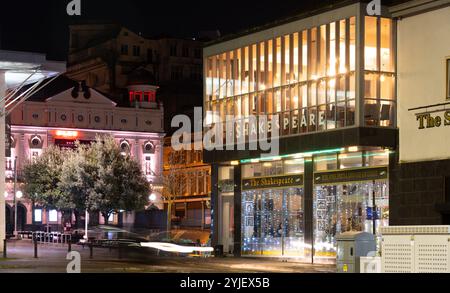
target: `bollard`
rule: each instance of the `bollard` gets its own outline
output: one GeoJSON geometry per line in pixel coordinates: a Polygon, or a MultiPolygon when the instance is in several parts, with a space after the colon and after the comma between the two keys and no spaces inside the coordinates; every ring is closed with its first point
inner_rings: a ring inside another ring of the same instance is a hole
{"type": "Polygon", "coordinates": [[[38,258],[38,243],[36,239],[34,242],[34,258],[38,258]]]}
{"type": "Polygon", "coordinates": [[[93,244],[91,243],[89,244],[90,252],[90,259],[93,259],[93,244]]]}
{"type": "Polygon", "coordinates": [[[71,242],[68,242],[68,252],[70,253],[72,250],[71,246],[71,242]]]}
{"type": "Polygon", "coordinates": [[[3,240],[4,244],[3,257],[5,260],[7,257],[7,240],[5,239],[3,240]]]}

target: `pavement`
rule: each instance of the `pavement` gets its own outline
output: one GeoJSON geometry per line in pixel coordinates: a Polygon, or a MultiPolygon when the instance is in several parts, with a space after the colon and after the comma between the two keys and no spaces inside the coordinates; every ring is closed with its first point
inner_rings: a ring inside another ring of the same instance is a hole
{"type": "MultiPolygon", "coordinates": [[[[228,257],[224,258],[204,257],[159,256],[155,255],[149,255],[145,257],[125,258],[119,259],[118,251],[100,248],[94,248],[92,260],[90,254],[89,248],[76,245],[72,245],[72,250],[81,253],[81,273],[88,273],[330,273],[335,272],[335,265],[307,264],[289,260],[245,258],[236,258],[228,257]]],[[[65,273],[70,260],[66,260],[68,249],[67,245],[55,244],[40,244],[38,248],[38,259],[34,258],[34,248],[31,242],[24,241],[8,242],[7,259],[0,258],[0,273],[65,273]]]]}

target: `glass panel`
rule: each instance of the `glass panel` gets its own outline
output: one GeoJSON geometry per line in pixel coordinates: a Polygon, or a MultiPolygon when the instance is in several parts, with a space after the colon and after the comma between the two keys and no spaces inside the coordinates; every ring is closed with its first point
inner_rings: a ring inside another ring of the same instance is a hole
{"type": "Polygon", "coordinates": [[[322,79],[319,83],[318,94],[318,103],[319,105],[326,104],[326,81],[322,79]]]}
{"type": "Polygon", "coordinates": [[[291,86],[291,109],[294,110],[298,110],[299,108],[299,97],[298,86],[291,86]]]}
{"type": "Polygon", "coordinates": [[[355,100],[350,100],[347,102],[347,106],[346,111],[347,109],[346,116],[346,126],[353,126],[355,123],[355,117],[356,109],[355,100]]]}
{"type": "Polygon", "coordinates": [[[292,50],[291,54],[293,62],[292,67],[293,67],[293,71],[291,83],[294,83],[299,81],[299,74],[300,62],[301,52],[299,49],[299,33],[294,33],[293,36],[292,41],[291,39],[292,47],[291,45],[292,50]]]}
{"type": "Polygon", "coordinates": [[[275,102],[275,112],[278,113],[282,112],[282,106],[281,91],[282,90],[278,89],[276,90],[275,91],[275,96],[274,94],[275,102]]]}
{"type": "Polygon", "coordinates": [[[368,167],[384,166],[388,166],[389,164],[389,151],[381,150],[379,151],[374,151],[368,152],[365,156],[365,166],[368,167]]]}
{"type": "Polygon", "coordinates": [[[393,44],[392,29],[392,20],[385,18],[381,18],[381,28],[380,26],[381,41],[380,39],[381,45],[380,51],[381,57],[381,71],[394,72],[393,44]]]}
{"type": "Polygon", "coordinates": [[[329,58],[328,71],[327,75],[330,76],[335,76],[336,74],[337,61],[336,50],[336,23],[332,22],[329,26],[329,58]]]}
{"type": "Polygon", "coordinates": [[[308,130],[311,132],[313,132],[317,130],[318,118],[317,111],[317,107],[311,107],[313,108],[309,108],[309,115],[308,119],[309,125],[308,130]]]}
{"type": "Polygon", "coordinates": [[[353,73],[351,73],[349,79],[349,86],[350,88],[348,89],[347,96],[348,99],[355,99],[356,95],[356,84],[355,86],[356,79],[356,75],[353,73]]]}
{"type": "Polygon", "coordinates": [[[338,103],[337,108],[337,126],[338,128],[345,127],[345,115],[346,109],[345,102],[341,102],[343,103],[338,103]]]}
{"type": "Polygon", "coordinates": [[[381,101],[380,118],[380,126],[388,127],[392,127],[394,126],[395,108],[395,104],[394,102],[386,101],[381,101]]]}
{"type": "Polygon", "coordinates": [[[293,160],[288,160],[284,161],[284,173],[287,174],[300,174],[304,173],[304,159],[291,159],[293,160]]]}
{"type": "Polygon", "coordinates": [[[269,91],[266,91],[266,114],[270,115],[270,114],[274,113],[273,110],[273,94],[271,90],[267,90],[269,91]]]}
{"type": "Polygon", "coordinates": [[[319,31],[320,35],[319,42],[319,56],[318,68],[317,73],[318,77],[323,77],[326,75],[327,65],[327,32],[326,25],[321,25],[319,31]]]}
{"type": "Polygon", "coordinates": [[[273,49],[273,40],[269,40],[267,43],[266,50],[266,55],[267,59],[266,68],[265,73],[266,71],[266,88],[272,88],[273,86],[274,65],[274,60],[273,49]]]}
{"type": "Polygon", "coordinates": [[[232,63],[233,57],[233,52],[229,52],[225,55],[227,55],[226,66],[226,72],[227,92],[227,97],[231,97],[234,96],[234,88],[233,71],[233,67],[232,63]]]}
{"type": "Polygon", "coordinates": [[[250,57],[250,64],[251,68],[250,75],[250,87],[249,91],[252,92],[254,92],[256,87],[255,86],[255,81],[257,81],[258,80],[257,75],[257,63],[259,55],[258,57],[257,54],[257,45],[253,45],[251,46],[250,57]]]}
{"type": "Polygon", "coordinates": [[[335,129],[336,127],[336,104],[332,103],[334,104],[328,104],[327,107],[326,119],[327,129],[335,129]]]}
{"type": "Polygon", "coordinates": [[[299,188],[290,188],[284,190],[284,212],[285,210],[284,221],[283,254],[285,256],[305,256],[304,233],[304,212],[303,189],[299,188]]]}
{"type": "Polygon", "coordinates": [[[241,93],[244,94],[248,93],[249,88],[250,72],[250,68],[249,51],[249,47],[245,47],[244,49],[241,49],[242,59],[242,84],[242,88],[241,93]]]}
{"type": "Polygon", "coordinates": [[[336,100],[336,79],[334,78],[332,78],[328,80],[327,97],[327,103],[334,103],[336,100]]]}
{"type": "Polygon", "coordinates": [[[326,105],[320,105],[318,108],[318,115],[317,119],[318,127],[318,131],[321,131],[326,130],[326,105]]]}
{"type": "Polygon", "coordinates": [[[339,23],[339,73],[345,73],[349,70],[347,70],[347,65],[346,60],[347,62],[346,53],[346,20],[341,20],[339,23]]]}
{"type": "Polygon", "coordinates": [[[293,78],[291,76],[292,71],[291,64],[291,59],[290,40],[291,40],[290,35],[288,35],[283,38],[283,47],[284,49],[283,54],[284,62],[283,67],[284,69],[282,75],[282,85],[290,84],[291,83],[293,78]]]}
{"type": "Polygon", "coordinates": [[[249,117],[250,106],[249,101],[249,97],[250,96],[247,95],[243,96],[242,100],[243,114],[244,117],[249,117]]]}
{"type": "Polygon", "coordinates": [[[363,166],[362,153],[360,152],[356,152],[358,153],[340,154],[339,157],[340,169],[345,169],[362,167],[363,166]]]}
{"type": "Polygon", "coordinates": [[[284,87],[283,90],[283,112],[290,111],[291,109],[291,102],[290,87],[284,87]]]}
{"type": "Polygon", "coordinates": [[[318,78],[317,73],[317,63],[318,59],[317,52],[318,47],[317,46],[317,36],[318,32],[317,28],[314,28],[310,30],[310,44],[309,46],[310,50],[309,69],[309,73],[310,79],[314,80],[318,78]]]}
{"type": "Polygon", "coordinates": [[[301,81],[306,81],[308,76],[308,65],[309,61],[308,54],[308,31],[303,31],[302,34],[302,56],[301,61],[302,59],[301,76],[301,81]]]}
{"type": "Polygon", "coordinates": [[[234,54],[234,67],[235,87],[235,91],[234,89],[235,95],[240,95],[241,93],[241,65],[242,67],[241,60],[241,50],[236,50],[234,54]]]}
{"type": "Polygon", "coordinates": [[[377,102],[377,100],[366,100],[365,103],[364,111],[365,118],[365,122],[367,126],[379,126],[380,108],[377,102]]]}
{"type": "Polygon", "coordinates": [[[342,77],[338,77],[337,88],[337,100],[340,101],[345,101],[346,97],[346,80],[345,76],[340,76],[342,77]]]}
{"type": "Polygon", "coordinates": [[[206,95],[207,101],[210,101],[212,98],[213,82],[212,67],[213,59],[214,58],[210,57],[206,59],[206,74],[205,72],[206,77],[205,81],[206,95]]]}
{"type": "Polygon", "coordinates": [[[320,171],[324,171],[337,170],[337,155],[327,155],[325,156],[318,156],[314,158],[314,169],[316,172],[320,171]]]}
{"type": "Polygon", "coordinates": [[[308,106],[313,106],[317,105],[317,87],[316,82],[312,82],[310,85],[309,89],[308,102],[309,100],[308,106]]]}
{"type": "Polygon", "coordinates": [[[265,75],[266,71],[265,63],[267,59],[267,57],[265,54],[265,43],[263,42],[259,44],[260,64],[259,63],[260,72],[258,78],[259,85],[258,86],[258,90],[265,90],[266,88],[266,83],[265,85],[266,80],[265,75]]]}
{"type": "Polygon", "coordinates": [[[300,133],[304,133],[308,132],[308,110],[305,108],[301,111],[299,119],[300,123],[300,133]]]}
{"type": "Polygon", "coordinates": [[[222,99],[227,96],[227,89],[226,70],[226,54],[221,54],[219,57],[219,86],[219,99],[222,99]]]}
{"type": "Polygon", "coordinates": [[[258,94],[258,113],[261,114],[265,114],[265,94],[262,92],[258,94]]]}
{"type": "Polygon", "coordinates": [[[212,99],[214,100],[218,99],[219,89],[219,84],[218,67],[219,63],[218,56],[214,56],[213,58],[212,56],[212,76],[213,80],[212,89],[212,99]]]}
{"type": "Polygon", "coordinates": [[[378,70],[378,61],[377,38],[377,17],[372,17],[366,16],[365,19],[365,70],[378,70]]]}
{"type": "Polygon", "coordinates": [[[377,74],[367,73],[365,75],[365,98],[368,99],[377,99],[377,90],[378,76],[377,74]]]}
{"type": "Polygon", "coordinates": [[[356,17],[351,17],[350,20],[349,40],[350,49],[349,56],[350,60],[349,61],[350,67],[350,71],[355,71],[356,67],[356,17]]]}
{"type": "Polygon", "coordinates": [[[395,98],[395,77],[393,76],[386,75],[382,74],[380,78],[381,90],[381,94],[380,98],[386,100],[394,100],[395,98]]]}
{"type": "Polygon", "coordinates": [[[308,88],[307,84],[302,84],[304,85],[300,85],[301,103],[300,109],[302,107],[304,108],[308,106],[308,88]]]}
{"type": "Polygon", "coordinates": [[[275,61],[274,68],[274,87],[277,87],[281,85],[281,77],[282,73],[281,68],[281,57],[282,53],[281,48],[281,38],[279,37],[280,38],[276,38],[276,44],[274,47],[273,56],[274,54],[274,63],[275,61]]]}

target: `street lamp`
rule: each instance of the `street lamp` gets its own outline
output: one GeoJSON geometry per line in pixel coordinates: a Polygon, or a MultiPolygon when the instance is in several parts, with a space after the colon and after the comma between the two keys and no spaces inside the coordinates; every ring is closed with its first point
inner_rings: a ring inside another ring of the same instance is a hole
{"type": "Polygon", "coordinates": [[[151,194],[149,198],[151,202],[155,202],[157,198],[156,194],[152,193],[154,194],[151,194]]]}

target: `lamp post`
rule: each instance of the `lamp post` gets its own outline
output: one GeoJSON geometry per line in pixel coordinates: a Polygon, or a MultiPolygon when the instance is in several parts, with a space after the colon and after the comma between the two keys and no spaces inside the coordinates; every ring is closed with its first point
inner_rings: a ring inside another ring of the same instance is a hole
{"type": "Polygon", "coordinates": [[[14,205],[14,233],[13,231],[14,237],[17,237],[17,214],[18,210],[17,205],[17,201],[18,195],[22,195],[16,191],[17,185],[17,155],[14,159],[14,183],[13,187],[14,205]]]}
{"type": "Polygon", "coordinates": [[[17,237],[17,227],[18,217],[17,213],[18,209],[18,203],[17,199],[21,199],[23,196],[23,195],[22,191],[18,190],[14,195],[15,211],[15,221],[14,232],[14,236],[17,237]]]}

